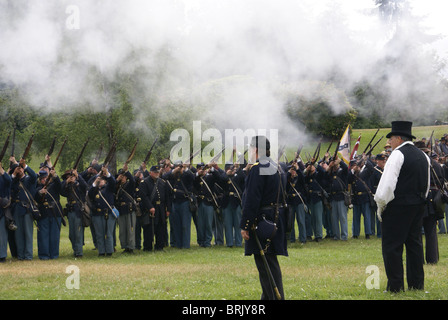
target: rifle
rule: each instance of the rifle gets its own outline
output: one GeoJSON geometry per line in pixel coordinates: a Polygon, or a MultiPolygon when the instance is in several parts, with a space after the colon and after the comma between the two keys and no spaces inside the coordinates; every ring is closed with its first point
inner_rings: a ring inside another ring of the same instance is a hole
{"type": "Polygon", "coordinates": [[[321,138],[316,149],[312,158],[311,159],[311,165],[314,165],[317,160],[319,157],[321,145],[322,138],[321,138]]]}
{"type": "Polygon", "coordinates": [[[114,141],[104,161],[103,166],[104,167],[108,167],[109,164],[113,157],[116,150],[117,144],[117,143],[118,142],[114,141]]]}
{"type": "Polygon", "coordinates": [[[241,155],[239,155],[235,163],[230,166],[229,170],[233,171],[235,168],[236,165],[238,169],[239,167],[239,165],[244,164],[244,162],[245,155],[248,151],[248,149],[247,148],[241,155]]]}
{"type": "Polygon", "coordinates": [[[158,140],[159,137],[157,136],[150,148],[143,162],[144,163],[146,164],[149,160],[152,153],[152,151],[155,145],[158,140]]]}
{"type": "Polygon", "coordinates": [[[334,137],[332,137],[332,139],[325,153],[323,158],[321,160],[323,161],[324,160],[327,153],[329,153],[329,152],[334,141],[334,137]]]}
{"type": "Polygon", "coordinates": [[[340,145],[340,141],[338,141],[337,146],[334,153],[333,157],[333,161],[337,159],[338,155],[339,147],[340,145]]]}
{"type": "Polygon", "coordinates": [[[289,161],[289,164],[296,163],[300,156],[301,150],[302,152],[303,144],[300,144],[297,150],[294,160],[293,159],[290,163],[289,161]]]}
{"type": "Polygon", "coordinates": [[[15,157],[15,141],[16,129],[16,125],[14,122],[13,131],[12,143],[11,152],[11,157],[15,157]]]}
{"type": "Polygon", "coordinates": [[[10,136],[11,134],[9,133],[7,137],[4,145],[2,150],[0,154],[0,164],[6,152],[9,144],[10,136]]]}
{"type": "MultiPolygon", "coordinates": [[[[66,143],[67,139],[66,137],[59,151],[54,163],[52,167],[52,170],[54,170],[60,156],[63,149],[66,143]]],[[[53,177],[53,176],[50,170],[50,173],[45,183],[43,188],[46,189],[51,181],[51,180],[53,177]]]]}
{"type": "Polygon", "coordinates": [[[284,145],[279,149],[278,154],[278,160],[279,162],[282,156],[285,152],[286,145],[284,145]]]}
{"type": "Polygon", "coordinates": [[[26,148],[23,154],[21,159],[25,161],[28,156],[33,142],[34,137],[34,133],[33,131],[31,138],[30,138],[26,148]]]}
{"type": "Polygon", "coordinates": [[[101,143],[98,151],[94,159],[95,160],[99,160],[100,156],[101,158],[103,147],[103,143],[101,143]]]}
{"type": "Polygon", "coordinates": [[[378,128],[376,132],[373,137],[372,137],[370,141],[363,152],[363,154],[366,154],[366,152],[371,145],[371,144],[375,138],[380,129],[378,128]]]}
{"type": "Polygon", "coordinates": [[[137,145],[139,140],[137,139],[136,143],[134,145],[133,149],[132,149],[130,154],[127,159],[125,163],[128,164],[131,162],[135,154],[137,145]]]}
{"type": "Polygon", "coordinates": [[[191,164],[191,162],[195,157],[201,153],[201,150],[197,150],[199,151],[196,151],[196,153],[192,154],[187,161],[183,162],[185,164],[191,164]]]}
{"type": "Polygon", "coordinates": [[[243,154],[240,155],[237,160],[237,164],[244,164],[244,159],[245,155],[248,151],[248,149],[246,149],[243,154]]]}
{"type": "MultiPolygon", "coordinates": [[[[67,225],[66,221],[58,204],[54,198],[51,194],[51,193],[47,191],[48,195],[52,198],[56,206],[61,218],[61,223],[65,226],[67,225]]],[[[52,170],[54,170],[62,151],[66,143],[67,139],[66,137],[59,151],[54,163],[52,167],[52,170]]],[[[43,189],[45,189],[47,190],[49,185],[53,178],[53,175],[50,170],[50,173],[47,178],[43,187],[43,189]]],[[[50,154],[54,151],[50,149],[50,154]]],[[[54,145],[52,147],[54,150],[54,145]]]]}
{"type": "Polygon", "coordinates": [[[51,143],[50,148],[47,154],[49,156],[51,156],[54,150],[55,145],[56,141],[56,135],[53,139],[52,144],[51,143]]]}
{"type": "Polygon", "coordinates": [[[366,154],[367,155],[371,154],[371,153],[378,144],[383,138],[385,136],[382,136],[372,147],[366,154]]]}
{"type": "Polygon", "coordinates": [[[211,167],[210,164],[211,163],[212,163],[216,162],[224,151],[225,149],[225,147],[223,147],[221,151],[211,159],[209,163],[202,168],[205,170],[211,167]]]}
{"type": "MultiPolygon", "coordinates": [[[[54,136],[53,140],[50,146],[49,150],[47,154],[49,156],[51,156],[54,150],[56,140],[56,136],[54,136]]],[[[47,161],[48,160],[45,160],[45,164],[48,164],[47,161]]]]}
{"type": "Polygon", "coordinates": [[[53,168],[54,169],[57,163],[63,149],[67,141],[67,138],[65,138],[63,143],[54,162],[53,165],[52,169],[53,168]]]}
{"type": "Polygon", "coordinates": [[[83,154],[88,143],[90,138],[87,138],[86,142],[84,144],[82,149],[81,150],[80,154],[79,154],[77,159],[72,169],[72,171],[77,169],[81,160],[83,154]]]}
{"type": "Polygon", "coordinates": [[[434,132],[434,130],[433,130],[430,137],[429,141],[427,143],[427,147],[429,143],[430,145],[431,143],[431,155],[433,151],[433,145],[432,141],[434,132]]]}

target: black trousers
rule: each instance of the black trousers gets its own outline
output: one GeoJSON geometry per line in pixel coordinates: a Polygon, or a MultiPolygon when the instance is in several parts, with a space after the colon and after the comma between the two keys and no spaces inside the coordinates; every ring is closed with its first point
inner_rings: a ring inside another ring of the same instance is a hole
{"type": "Polygon", "coordinates": [[[423,266],[424,258],[422,240],[422,222],[424,211],[424,205],[407,205],[397,206],[396,205],[387,207],[383,214],[382,229],[382,251],[386,274],[388,279],[387,290],[393,292],[404,291],[403,252],[403,246],[406,246],[406,272],[408,288],[424,290],[424,271],[423,266]]]}
{"type": "MultiPolygon", "coordinates": [[[[274,289],[270,281],[268,272],[263,261],[263,257],[259,254],[254,254],[255,262],[259,273],[259,277],[262,290],[261,300],[276,300],[274,289]]],[[[274,279],[276,285],[281,297],[284,301],[284,296],[282,279],[282,275],[279,263],[276,254],[265,254],[266,260],[274,279]]]]}
{"type": "Polygon", "coordinates": [[[430,214],[423,218],[423,227],[425,235],[425,255],[426,263],[431,264],[436,264],[439,259],[438,241],[437,230],[437,222],[435,214],[430,214]]]}

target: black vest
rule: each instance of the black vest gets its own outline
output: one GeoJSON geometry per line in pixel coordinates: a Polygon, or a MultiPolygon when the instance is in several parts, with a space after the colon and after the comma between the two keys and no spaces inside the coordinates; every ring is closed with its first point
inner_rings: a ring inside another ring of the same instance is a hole
{"type": "Polygon", "coordinates": [[[419,149],[412,144],[406,144],[399,148],[396,152],[402,152],[404,156],[404,161],[399,174],[394,194],[395,198],[389,203],[392,205],[413,205],[425,203],[426,198],[425,196],[428,186],[428,173],[429,165],[427,156],[419,149]]]}

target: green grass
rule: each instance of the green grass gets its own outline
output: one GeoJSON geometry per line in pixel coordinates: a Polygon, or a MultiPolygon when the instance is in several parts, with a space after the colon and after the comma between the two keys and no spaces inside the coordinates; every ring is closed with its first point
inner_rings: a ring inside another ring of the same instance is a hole
{"type": "MultiPolygon", "coordinates": [[[[83,258],[74,259],[68,235],[68,227],[62,227],[61,235],[60,256],[57,260],[42,261],[37,258],[37,250],[36,239],[34,245],[35,258],[31,261],[18,261],[9,257],[6,263],[0,265],[0,297],[5,300],[79,300],[147,300],[258,300],[260,296],[260,288],[253,258],[244,256],[244,248],[229,248],[221,246],[202,248],[195,244],[196,237],[194,225],[192,228],[192,248],[186,249],[166,248],[163,253],[136,251],[134,255],[122,254],[118,241],[117,252],[111,257],[98,257],[92,243],[90,230],[86,229],[86,235],[83,258]],[[67,276],[66,267],[76,265],[80,271],[80,289],[67,289],[66,284],[67,276]]],[[[346,241],[325,240],[319,243],[309,242],[304,245],[297,243],[289,244],[289,257],[278,257],[282,269],[285,294],[287,300],[423,300],[448,300],[448,284],[445,280],[448,273],[448,235],[439,235],[440,262],[436,265],[425,265],[425,291],[409,291],[398,294],[385,293],[386,281],[381,252],[381,240],[374,237],[368,240],[363,237],[346,241]],[[377,265],[380,271],[380,289],[366,289],[366,282],[368,275],[365,269],[370,265],[377,265]]],[[[349,211],[349,231],[351,228],[351,211],[349,211]]]]}

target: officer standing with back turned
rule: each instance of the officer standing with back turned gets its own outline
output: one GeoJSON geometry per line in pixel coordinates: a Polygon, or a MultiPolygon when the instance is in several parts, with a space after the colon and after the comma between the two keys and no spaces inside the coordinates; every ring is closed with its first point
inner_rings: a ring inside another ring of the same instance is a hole
{"type": "Polygon", "coordinates": [[[261,299],[284,299],[281,268],[277,259],[277,255],[287,256],[286,221],[282,193],[286,187],[286,175],[283,168],[279,168],[275,162],[270,158],[270,142],[265,136],[254,136],[251,141],[249,149],[249,162],[254,163],[248,173],[242,201],[242,218],[240,223],[241,233],[245,243],[245,255],[254,255],[256,265],[258,270],[262,293],[261,299]],[[267,236],[266,225],[276,223],[276,232],[267,236]]]}

